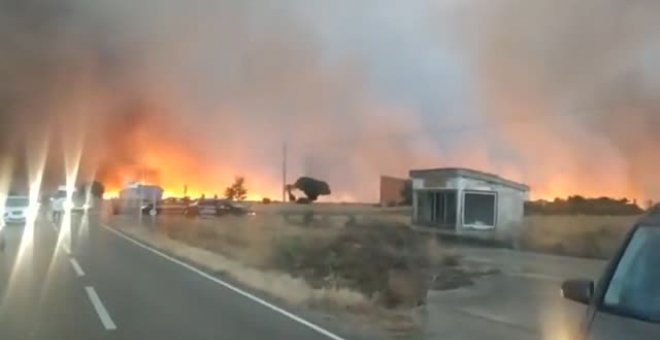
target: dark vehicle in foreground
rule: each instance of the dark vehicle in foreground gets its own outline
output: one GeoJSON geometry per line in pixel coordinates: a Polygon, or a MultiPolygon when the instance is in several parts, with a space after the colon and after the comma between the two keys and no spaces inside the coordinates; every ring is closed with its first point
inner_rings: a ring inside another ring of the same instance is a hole
{"type": "Polygon", "coordinates": [[[227,215],[238,216],[255,215],[252,211],[245,206],[229,200],[203,199],[195,201],[187,207],[184,213],[185,215],[190,217],[205,216],[225,216],[227,215]]]}
{"type": "Polygon", "coordinates": [[[643,217],[629,233],[622,247],[611,261],[601,279],[595,283],[589,280],[570,280],[563,283],[562,294],[567,299],[589,305],[588,310],[580,328],[580,333],[577,338],[581,340],[605,340],[624,339],[637,340],[660,339],[660,210],[643,217]]]}

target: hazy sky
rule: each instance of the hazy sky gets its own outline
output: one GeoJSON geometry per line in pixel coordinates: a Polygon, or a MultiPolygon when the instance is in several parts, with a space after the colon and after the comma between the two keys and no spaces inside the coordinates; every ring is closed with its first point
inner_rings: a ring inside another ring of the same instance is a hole
{"type": "Polygon", "coordinates": [[[657,4],[646,1],[582,0],[533,1],[506,0],[222,1],[200,0],[100,1],[0,2],[0,42],[5,53],[0,57],[0,70],[7,75],[0,96],[7,99],[0,112],[4,130],[2,146],[12,156],[26,135],[49,136],[51,167],[61,169],[62,152],[71,154],[71,144],[83,144],[83,176],[97,175],[111,182],[125,181],[137,168],[170,187],[182,188],[184,183],[200,191],[219,192],[237,175],[245,175],[254,192],[275,197],[280,189],[281,144],[288,143],[290,181],[303,174],[329,180],[337,200],[376,200],[379,174],[406,176],[409,169],[423,167],[465,166],[493,172],[530,184],[535,197],[572,194],[658,197],[660,182],[654,177],[655,147],[660,147],[657,94],[659,89],[657,4]]]}

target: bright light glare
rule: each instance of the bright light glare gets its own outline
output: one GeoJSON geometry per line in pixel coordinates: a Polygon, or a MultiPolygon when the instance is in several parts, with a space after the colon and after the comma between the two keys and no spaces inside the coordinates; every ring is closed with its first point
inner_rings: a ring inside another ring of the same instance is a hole
{"type": "Polygon", "coordinates": [[[75,186],[79,170],[82,151],[82,147],[81,143],[74,143],[73,145],[69,145],[70,149],[65,153],[66,175],[66,182],[65,186],[66,190],[66,196],[63,204],[64,212],[61,218],[58,239],[58,248],[63,244],[70,249],[72,245],[71,238],[72,210],[74,206],[73,198],[75,191],[75,186]]]}
{"type": "Polygon", "coordinates": [[[42,139],[34,138],[29,145],[27,157],[28,163],[29,192],[28,197],[29,202],[26,217],[26,222],[21,237],[15,262],[12,268],[6,293],[5,299],[15,296],[14,291],[19,288],[21,282],[33,274],[33,252],[34,230],[39,211],[39,199],[44,170],[47,157],[48,143],[47,132],[41,135],[42,139]]]}
{"type": "Polygon", "coordinates": [[[577,324],[571,320],[568,314],[569,310],[560,303],[552,302],[546,302],[540,316],[541,320],[542,330],[541,328],[542,339],[547,340],[568,340],[573,339],[573,333],[577,324]]]}

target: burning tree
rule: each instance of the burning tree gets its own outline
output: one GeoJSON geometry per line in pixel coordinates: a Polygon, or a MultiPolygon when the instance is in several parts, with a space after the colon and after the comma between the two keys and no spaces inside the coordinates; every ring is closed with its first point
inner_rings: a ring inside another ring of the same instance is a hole
{"type": "Polygon", "coordinates": [[[247,190],[245,187],[245,181],[244,177],[236,177],[236,178],[233,184],[225,189],[225,197],[230,200],[241,201],[245,200],[247,196],[247,190]]]}

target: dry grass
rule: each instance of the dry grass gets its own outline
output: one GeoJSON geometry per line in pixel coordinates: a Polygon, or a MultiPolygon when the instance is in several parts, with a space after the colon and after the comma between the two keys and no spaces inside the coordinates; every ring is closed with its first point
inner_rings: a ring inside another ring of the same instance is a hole
{"type": "Polygon", "coordinates": [[[325,228],[304,228],[288,221],[281,215],[262,215],[250,217],[229,217],[218,219],[213,218],[205,219],[193,219],[177,216],[169,216],[159,219],[156,228],[173,238],[195,246],[222,254],[231,258],[240,259],[243,263],[258,268],[269,268],[274,255],[273,245],[280,239],[287,239],[295,237],[301,237],[311,240],[321,240],[334,237],[338,230],[338,225],[342,222],[331,219],[324,220],[325,228]]]}
{"type": "Polygon", "coordinates": [[[520,244],[521,248],[528,250],[546,252],[555,254],[606,259],[613,255],[626,233],[639,217],[635,216],[597,216],[569,215],[549,216],[526,216],[520,244]]]}
{"type": "Polygon", "coordinates": [[[437,242],[420,239],[409,229],[386,216],[342,214],[315,214],[312,221],[305,221],[304,212],[263,212],[251,217],[233,217],[194,219],[178,216],[143,217],[139,219],[115,215],[111,224],[146,242],[216,273],[228,276],[246,286],[266,293],[287,303],[320,309],[342,316],[348,314],[350,319],[395,334],[408,334],[417,330],[420,325],[413,307],[426,296],[425,274],[416,261],[428,261],[433,264],[454,263],[458,259],[444,250],[437,242]]]}
{"type": "MultiPolygon", "coordinates": [[[[400,214],[338,214],[329,204],[313,210],[311,206],[280,205],[280,209],[294,207],[300,210],[294,212],[290,209],[258,212],[256,216],[244,217],[200,218],[192,219],[181,216],[163,216],[153,219],[146,217],[141,222],[146,228],[191,246],[217,253],[251,268],[264,271],[278,270],[296,278],[303,279],[314,288],[337,290],[346,288],[353,292],[359,292],[371,300],[388,305],[415,305],[425,299],[425,290],[419,282],[424,280],[421,272],[428,262],[442,262],[443,252],[437,244],[424,245],[418,236],[397,220],[400,214]],[[389,291],[391,287],[403,287],[401,294],[389,291]],[[404,280],[406,273],[413,278],[408,281],[404,280]],[[411,293],[414,289],[409,287],[415,287],[417,294],[411,293]]],[[[125,216],[114,217],[121,226],[139,223],[125,216]]],[[[354,206],[354,208],[371,210],[370,206],[354,206]]],[[[447,263],[457,260],[452,257],[447,263]]],[[[260,207],[278,206],[274,204],[260,207]]]]}
{"type": "Polygon", "coordinates": [[[122,231],[126,232],[142,241],[149,243],[173,255],[187,260],[203,267],[208,271],[228,275],[234,279],[253,288],[267,293],[276,298],[284,300],[291,304],[302,305],[319,305],[354,310],[362,310],[371,308],[371,302],[362,295],[346,289],[314,289],[302,279],[292,277],[284,273],[258,269],[217,253],[178,242],[162,234],[150,232],[146,228],[120,227],[122,231]]]}
{"type": "Polygon", "coordinates": [[[348,214],[357,215],[401,215],[410,217],[411,207],[381,207],[373,204],[351,203],[316,203],[307,205],[299,204],[288,204],[276,203],[270,204],[254,203],[250,203],[250,208],[259,213],[277,213],[290,212],[299,213],[305,211],[313,211],[318,214],[335,214],[344,215],[348,214]]]}

